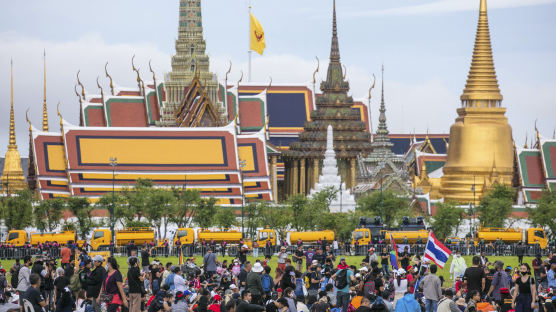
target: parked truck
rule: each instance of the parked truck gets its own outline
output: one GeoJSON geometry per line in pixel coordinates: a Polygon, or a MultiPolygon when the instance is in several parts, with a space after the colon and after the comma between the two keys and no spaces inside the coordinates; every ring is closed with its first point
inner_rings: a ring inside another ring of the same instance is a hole
{"type": "Polygon", "coordinates": [[[304,243],[315,243],[320,240],[322,241],[327,240],[330,244],[335,238],[335,232],[328,230],[322,231],[314,231],[296,232],[292,231],[286,233],[286,241],[291,245],[295,245],[300,239],[304,243]]]}
{"type": "Polygon", "coordinates": [[[385,225],[382,222],[380,217],[377,216],[373,218],[360,217],[359,227],[353,231],[351,245],[361,245],[378,244],[379,240],[385,240],[390,241],[389,234],[392,233],[396,242],[399,240],[395,237],[401,236],[401,243],[403,240],[404,236],[408,236],[408,242],[410,237],[415,236],[414,241],[419,236],[425,240],[429,237],[427,232],[426,236],[419,234],[415,234],[413,233],[426,230],[423,217],[410,218],[406,216],[403,218],[399,228],[395,229],[387,229],[385,225]]]}
{"type": "Polygon", "coordinates": [[[25,243],[29,243],[34,246],[48,242],[56,242],[62,245],[66,244],[70,241],[73,242],[77,242],[82,244],[83,241],[78,241],[75,231],[51,232],[27,232],[23,230],[9,230],[5,243],[17,247],[21,247],[25,245],[25,243]]]}
{"type": "Polygon", "coordinates": [[[542,249],[547,248],[548,241],[544,230],[541,228],[516,229],[510,228],[488,228],[478,228],[476,243],[483,241],[486,243],[494,243],[499,239],[506,244],[511,244],[521,242],[523,242],[530,245],[539,244],[542,249]]]}
{"type": "MultiPolygon", "coordinates": [[[[115,246],[124,246],[128,244],[133,241],[135,245],[139,246],[148,243],[156,243],[156,237],[154,229],[146,227],[137,227],[133,228],[129,228],[115,231],[115,246]]],[[[110,229],[100,228],[101,229],[94,229],[91,239],[90,245],[93,250],[97,250],[102,247],[106,247],[110,246],[111,238],[111,233],[110,229]]]]}
{"type": "Polygon", "coordinates": [[[407,241],[408,244],[413,244],[419,241],[422,243],[426,243],[429,235],[429,231],[425,230],[409,231],[395,231],[383,230],[381,234],[386,242],[386,243],[390,243],[390,235],[396,243],[404,243],[407,241]]]}
{"type": "Polygon", "coordinates": [[[376,217],[372,218],[361,217],[358,228],[354,230],[351,243],[353,245],[368,245],[372,243],[372,238],[376,238],[377,241],[380,236],[380,232],[385,229],[380,217],[376,217]]]}
{"type": "MultiPolygon", "coordinates": [[[[179,240],[182,246],[190,245],[196,242],[203,242],[201,241],[209,242],[213,239],[215,243],[221,243],[225,241],[228,243],[239,243],[242,237],[241,232],[233,230],[221,231],[199,230],[197,231],[197,235],[195,235],[195,231],[191,228],[178,228],[174,235],[173,242],[175,246],[179,240]]],[[[278,239],[277,234],[274,230],[266,228],[258,231],[255,239],[260,247],[265,246],[267,241],[270,241],[273,246],[277,246],[278,239]]],[[[248,245],[252,245],[251,240],[246,239],[242,240],[248,245]]]]}

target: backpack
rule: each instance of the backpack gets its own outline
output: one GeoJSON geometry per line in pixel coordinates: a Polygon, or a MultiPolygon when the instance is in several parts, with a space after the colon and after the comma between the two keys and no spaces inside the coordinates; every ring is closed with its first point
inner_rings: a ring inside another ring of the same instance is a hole
{"type": "Polygon", "coordinates": [[[266,274],[265,273],[262,277],[262,287],[264,292],[267,293],[271,291],[271,279],[270,275],[266,274]]]}
{"type": "Polygon", "coordinates": [[[335,282],[335,286],[337,289],[341,289],[345,288],[348,284],[347,277],[347,269],[342,269],[337,273],[335,282]]]}
{"type": "Polygon", "coordinates": [[[16,289],[18,285],[19,281],[19,274],[21,267],[22,266],[19,266],[12,275],[11,278],[11,282],[12,288],[16,289]]]}

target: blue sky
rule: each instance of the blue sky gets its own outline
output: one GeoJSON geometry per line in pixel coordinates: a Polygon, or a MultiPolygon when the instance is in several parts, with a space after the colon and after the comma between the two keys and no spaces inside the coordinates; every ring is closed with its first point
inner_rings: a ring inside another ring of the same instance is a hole
{"type": "MultiPolygon", "coordinates": [[[[70,122],[78,123],[78,102],[73,90],[77,70],[81,69],[81,77],[89,93],[99,93],[95,80],[100,74],[103,87],[108,87],[103,72],[104,62],[109,61],[109,69],[117,84],[123,86],[135,86],[130,60],[133,53],[145,79],[150,58],[159,80],[169,69],[177,34],[178,0],[149,1],[145,0],[30,0],[7,2],[0,24],[0,92],[1,105],[0,153],[4,154],[7,143],[9,100],[9,61],[14,58],[14,73],[17,135],[20,153],[26,156],[28,137],[24,111],[30,107],[30,118],[36,127],[40,126],[42,98],[42,50],[46,48],[47,58],[48,99],[51,130],[59,130],[55,104],[60,101],[61,114],[70,122]]],[[[478,14],[479,0],[337,0],[338,22],[342,62],[346,65],[354,99],[365,98],[373,72],[379,77],[381,63],[385,64],[385,86],[388,122],[391,133],[426,132],[447,133],[455,118],[471,59],[478,14]]],[[[517,142],[522,146],[526,133],[532,138],[535,118],[542,134],[550,138],[556,126],[556,39],[556,0],[489,0],[489,18],[496,68],[507,114],[517,142]]],[[[332,0],[252,0],[253,12],[265,28],[267,47],[264,56],[253,56],[253,81],[268,83],[270,75],[275,83],[311,83],[317,55],[326,66],[330,47],[332,0]]],[[[233,61],[232,80],[238,79],[241,70],[247,71],[248,0],[204,0],[203,5],[203,20],[207,51],[211,57],[211,70],[222,78],[229,60],[233,61]]],[[[371,102],[372,115],[378,115],[378,100],[375,96],[371,102]]]]}

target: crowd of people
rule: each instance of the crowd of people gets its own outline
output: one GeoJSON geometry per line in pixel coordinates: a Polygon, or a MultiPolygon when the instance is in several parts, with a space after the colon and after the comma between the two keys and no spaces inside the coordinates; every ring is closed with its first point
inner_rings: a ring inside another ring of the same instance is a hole
{"type": "MultiPolygon", "coordinates": [[[[68,247],[62,248],[60,265],[52,258],[26,256],[13,264],[9,281],[4,269],[0,269],[0,300],[11,303],[17,297],[21,311],[40,312],[105,312],[125,311],[136,312],[256,312],[260,311],[277,312],[474,312],[482,311],[556,312],[552,302],[556,285],[556,258],[550,253],[547,259],[537,256],[531,264],[523,263],[512,269],[499,260],[491,262],[484,254],[473,257],[472,264],[469,268],[459,253],[455,254],[449,270],[452,281],[448,282],[438,275],[439,266],[405,250],[398,254],[399,263],[390,263],[390,254],[385,249],[378,253],[371,247],[361,263],[347,263],[346,259],[325,246],[305,249],[300,245],[295,252],[288,253],[283,246],[277,254],[265,254],[248,261],[246,251],[231,261],[221,260],[210,247],[202,259],[188,258],[181,263],[162,263],[151,255],[151,249],[145,246],[127,256],[127,272],[122,273],[116,257],[90,256],[85,252],[73,255],[68,247]],[[271,269],[272,258],[277,258],[277,266],[271,269]]],[[[16,304],[11,310],[18,311],[16,304]]]]}

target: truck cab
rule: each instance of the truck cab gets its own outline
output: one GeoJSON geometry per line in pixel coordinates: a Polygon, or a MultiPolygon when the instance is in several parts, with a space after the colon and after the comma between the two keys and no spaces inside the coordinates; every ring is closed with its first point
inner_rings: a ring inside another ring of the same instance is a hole
{"type": "Polygon", "coordinates": [[[278,240],[277,235],[275,231],[267,228],[261,230],[259,230],[257,235],[257,239],[256,240],[259,246],[259,247],[263,247],[266,245],[267,241],[271,241],[272,246],[276,246],[278,242],[278,240]]]}
{"type": "Polygon", "coordinates": [[[101,247],[109,247],[111,239],[111,233],[109,229],[95,229],[91,237],[90,245],[93,250],[97,250],[101,247]]]}
{"type": "Polygon", "coordinates": [[[25,245],[26,242],[28,242],[28,236],[26,232],[22,230],[10,230],[7,235],[7,237],[5,243],[8,244],[12,244],[17,247],[21,247],[25,245]]]}
{"type": "Polygon", "coordinates": [[[178,241],[179,240],[182,246],[185,245],[190,245],[194,243],[195,241],[195,233],[193,229],[191,228],[178,228],[175,233],[174,236],[173,241],[174,247],[178,241]]]}
{"type": "Polygon", "coordinates": [[[353,231],[351,244],[355,245],[356,241],[360,245],[367,245],[371,244],[374,238],[377,242],[380,237],[380,233],[384,228],[384,224],[382,224],[381,218],[378,216],[372,218],[362,217],[360,219],[359,227],[353,231]]]}
{"type": "Polygon", "coordinates": [[[527,230],[527,243],[530,244],[536,244],[538,243],[540,247],[544,249],[547,248],[548,242],[546,235],[543,229],[541,228],[530,228],[528,229],[527,230]]]}

